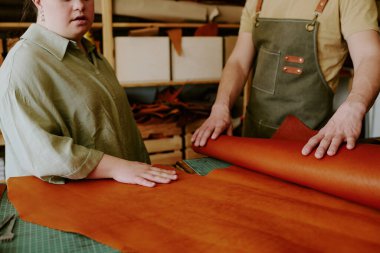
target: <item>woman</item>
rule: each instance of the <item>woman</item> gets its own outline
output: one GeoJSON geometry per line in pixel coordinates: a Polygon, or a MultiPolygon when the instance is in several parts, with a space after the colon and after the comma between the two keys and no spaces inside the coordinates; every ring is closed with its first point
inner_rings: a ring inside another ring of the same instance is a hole
{"type": "Polygon", "coordinates": [[[114,74],[113,70],[107,62],[83,36],[91,27],[94,17],[94,0],[32,0],[37,10],[37,23],[32,24],[9,53],[0,70],[0,124],[6,144],[6,177],[34,175],[52,183],[63,183],[65,179],[100,178],[112,178],[120,182],[152,187],[157,183],[168,183],[178,178],[174,171],[164,170],[150,166],[148,155],[132,115],[128,101],[114,74]]]}

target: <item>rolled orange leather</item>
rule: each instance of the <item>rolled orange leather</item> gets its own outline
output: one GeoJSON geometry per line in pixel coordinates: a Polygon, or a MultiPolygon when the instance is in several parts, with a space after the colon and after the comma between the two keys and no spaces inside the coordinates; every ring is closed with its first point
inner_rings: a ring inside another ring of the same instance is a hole
{"type": "Polygon", "coordinates": [[[368,144],[359,144],[352,150],[348,150],[342,146],[334,157],[325,156],[323,159],[318,160],[313,155],[305,156],[301,155],[301,149],[306,142],[302,140],[309,137],[315,132],[308,130],[297,122],[293,121],[285,127],[281,127],[275,138],[271,139],[248,138],[227,136],[221,136],[216,140],[209,140],[205,147],[192,147],[195,151],[233,164],[244,168],[253,170],[301,185],[305,186],[355,202],[368,206],[380,209],[380,146],[368,144]]]}

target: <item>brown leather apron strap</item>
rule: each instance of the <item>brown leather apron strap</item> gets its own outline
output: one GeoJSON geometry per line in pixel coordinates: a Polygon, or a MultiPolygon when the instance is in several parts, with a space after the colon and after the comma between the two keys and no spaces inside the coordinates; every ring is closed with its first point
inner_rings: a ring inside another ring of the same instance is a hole
{"type": "Polygon", "coordinates": [[[256,8],[256,13],[260,12],[262,7],[263,0],[258,0],[256,8]]]}
{"type": "MultiPolygon", "coordinates": [[[[328,1],[329,0],[320,0],[315,10],[316,12],[321,13],[322,13],[328,1]]],[[[260,12],[262,8],[263,0],[258,0],[257,2],[256,9],[256,13],[260,12]]]]}
{"type": "Polygon", "coordinates": [[[328,1],[329,0],[320,0],[315,10],[316,12],[321,13],[322,13],[328,1]]]}

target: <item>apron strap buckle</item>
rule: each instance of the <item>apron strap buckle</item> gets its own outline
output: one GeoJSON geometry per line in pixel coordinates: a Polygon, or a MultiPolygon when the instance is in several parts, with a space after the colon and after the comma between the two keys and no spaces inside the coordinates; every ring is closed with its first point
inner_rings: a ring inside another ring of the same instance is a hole
{"type": "Polygon", "coordinates": [[[258,27],[259,25],[259,17],[260,11],[258,11],[257,13],[256,11],[255,22],[255,26],[258,27]]]}
{"type": "Polygon", "coordinates": [[[311,23],[306,24],[306,26],[305,27],[308,32],[310,32],[314,30],[317,19],[319,15],[320,14],[316,13],[314,15],[313,21],[312,19],[311,23]]]}

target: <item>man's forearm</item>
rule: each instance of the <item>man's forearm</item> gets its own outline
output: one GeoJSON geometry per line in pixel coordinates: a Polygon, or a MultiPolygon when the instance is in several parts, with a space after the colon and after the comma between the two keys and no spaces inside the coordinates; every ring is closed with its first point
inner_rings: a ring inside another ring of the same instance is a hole
{"type": "Polygon", "coordinates": [[[226,64],[219,86],[216,100],[214,105],[220,105],[228,107],[230,109],[232,108],[237,98],[241,93],[242,89],[244,86],[248,75],[245,71],[240,68],[238,64],[233,62],[231,62],[226,64]]]}
{"type": "Polygon", "coordinates": [[[352,89],[347,99],[347,102],[352,103],[360,103],[364,108],[366,113],[370,109],[376,99],[377,95],[379,94],[380,88],[380,54],[377,56],[372,56],[364,60],[357,66],[357,70],[355,70],[353,82],[352,89]]]}

